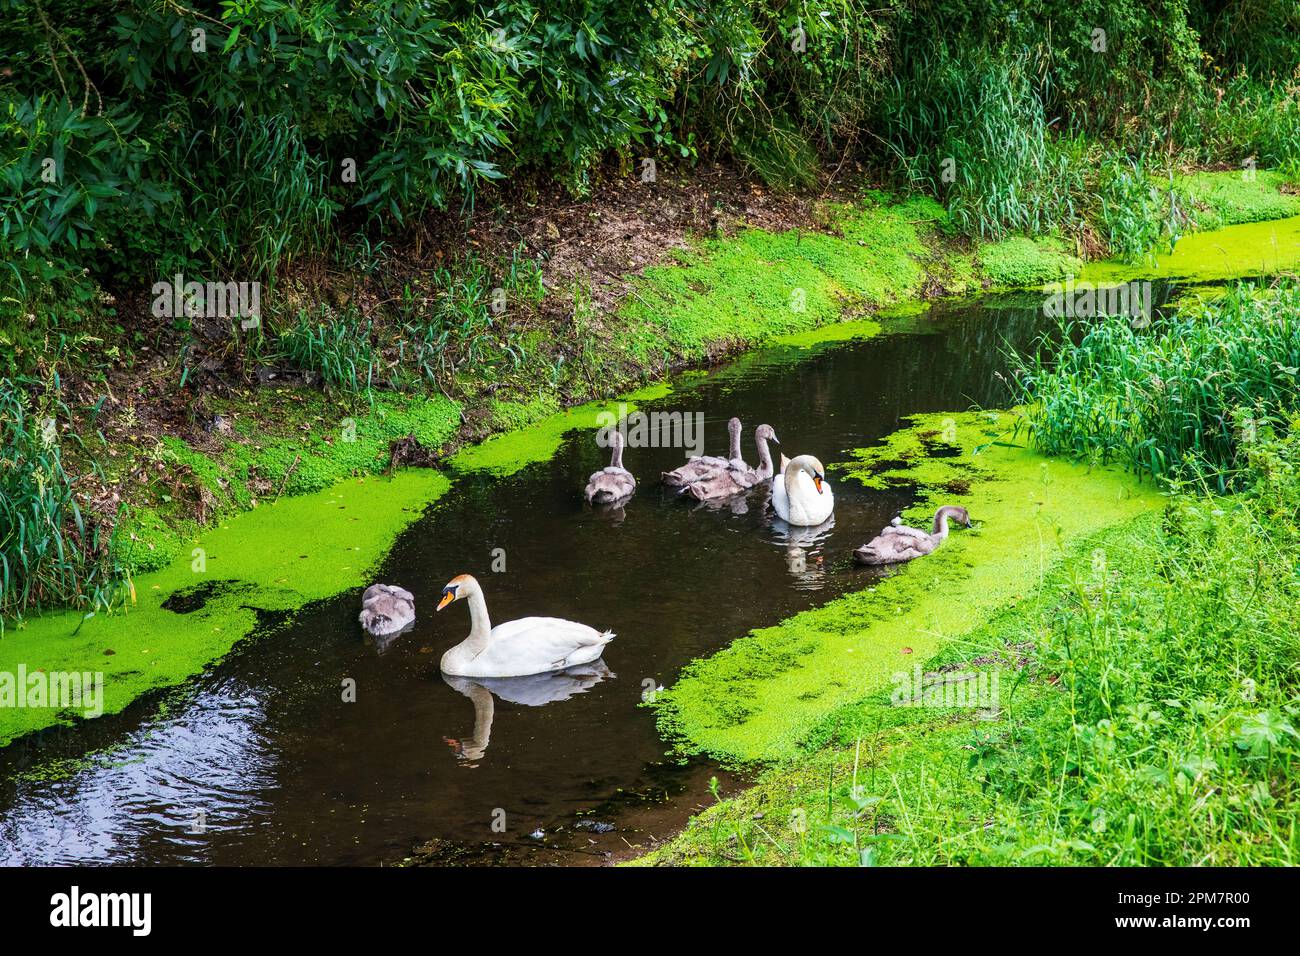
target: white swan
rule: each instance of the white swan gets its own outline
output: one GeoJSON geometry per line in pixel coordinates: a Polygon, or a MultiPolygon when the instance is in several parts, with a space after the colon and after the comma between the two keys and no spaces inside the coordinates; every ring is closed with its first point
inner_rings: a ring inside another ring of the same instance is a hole
{"type": "Polygon", "coordinates": [[[600,657],[605,645],[615,636],[611,631],[600,632],[584,624],[548,617],[526,617],[492,627],[480,585],[474,577],[463,573],[452,579],[445,587],[437,607],[439,611],[456,600],[469,599],[472,627],[468,637],[444,654],[440,663],[442,671],[450,675],[469,677],[518,677],[558,670],[593,661],[600,657]]]}
{"type": "Polygon", "coordinates": [[[772,503],[777,515],[791,525],[809,527],[823,524],[831,515],[834,508],[834,495],[825,477],[825,468],[815,456],[802,455],[788,461],[783,454],[781,475],[772,483],[772,503]]]}

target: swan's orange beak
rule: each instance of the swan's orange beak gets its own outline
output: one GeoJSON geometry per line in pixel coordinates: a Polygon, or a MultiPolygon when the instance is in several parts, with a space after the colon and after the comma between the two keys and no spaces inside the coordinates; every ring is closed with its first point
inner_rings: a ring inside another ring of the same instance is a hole
{"type": "Polygon", "coordinates": [[[814,484],[818,493],[821,494],[823,491],[823,476],[819,474],[813,476],[814,484]]]}
{"type": "Polygon", "coordinates": [[[444,590],[437,606],[436,610],[440,611],[455,600],[456,594],[454,590],[449,588],[444,590]]]}

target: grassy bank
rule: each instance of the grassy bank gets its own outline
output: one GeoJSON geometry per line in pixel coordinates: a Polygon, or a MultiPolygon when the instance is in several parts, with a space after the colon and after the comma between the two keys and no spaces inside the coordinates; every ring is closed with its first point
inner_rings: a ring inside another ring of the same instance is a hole
{"type": "Polygon", "coordinates": [[[1300,856],[1294,766],[1300,754],[1293,612],[1300,589],[1300,424],[1294,417],[1300,356],[1294,282],[1267,289],[1239,288],[1144,332],[1122,318],[1103,319],[1051,358],[1022,368],[1024,441],[1091,463],[1071,466],[1024,449],[988,445],[972,458],[971,420],[950,416],[946,438],[963,445],[962,457],[942,456],[943,422],[924,421],[848,467],[870,482],[914,474],[930,499],[965,503],[978,523],[974,533],[958,531],[937,553],[903,569],[871,590],[754,634],[692,667],[659,700],[662,724],[684,748],[763,766],[755,787],[700,814],[683,833],[641,859],[650,864],[884,864],[1293,865],[1300,856]],[[1035,488],[1010,496],[1002,514],[977,466],[986,454],[1025,466],[1037,458],[1045,476],[1074,467],[1081,487],[1063,483],[1055,508],[1089,516],[1075,534],[1048,534],[1036,514],[1051,492],[1035,488]],[[1128,476],[1108,503],[1087,499],[1118,478],[1108,460],[1125,464],[1128,476]],[[974,589],[964,584],[986,567],[990,577],[974,589]]]}

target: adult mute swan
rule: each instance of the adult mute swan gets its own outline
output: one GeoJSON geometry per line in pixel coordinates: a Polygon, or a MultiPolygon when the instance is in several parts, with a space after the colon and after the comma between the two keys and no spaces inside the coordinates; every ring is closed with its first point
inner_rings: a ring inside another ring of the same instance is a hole
{"type": "Polygon", "coordinates": [[[742,463],[740,445],[742,424],[739,418],[732,417],[728,422],[729,440],[728,456],[696,456],[689,459],[685,465],[671,471],[662,473],[662,482],[682,494],[691,485],[702,480],[713,477],[733,466],[736,461],[742,463]]]}
{"type": "Polygon", "coordinates": [[[590,503],[598,505],[611,504],[622,500],[632,495],[635,490],[636,482],[634,476],[623,467],[622,456],[625,441],[621,432],[615,429],[610,431],[610,442],[612,449],[610,466],[592,474],[584,492],[585,499],[590,503]]]}
{"type": "Polygon", "coordinates": [[[773,466],[768,441],[779,442],[772,427],[762,423],[755,431],[755,440],[759,461],[758,468],[751,468],[740,458],[733,458],[727,468],[711,476],[695,482],[686,487],[686,493],[700,501],[715,500],[734,496],[773,476],[773,466]]]}
{"type": "Polygon", "coordinates": [[[788,461],[782,454],[782,472],[772,483],[772,505],[778,516],[791,525],[810,527],[820,525],[830,517],[834,508],[834,495],[825,477],[825,468],[817,458],[811,455],[802,455],[788,461]]]}
{"type": "Polygon", "coordinates": [[[949,517],[969,528],[971,524],[968,512],[964,507],[946,505],[939,508],[935,514],[932,533],[902,525],[900,519],[895,518],[889,527],[883,530],[881,534],[854,552],[855,561],[867,565],[879,565],[904,562],[932,553],[949,535],[949,517]]]}
{"type": "Polygon", "coordinates": [[[599,632],[584,624],[548,617],[526,617],[492,627],[480,585],[472,575],[462,574],[447,582],[437,607],[438,612],[454,601],[468,599],[472,627],[469,636],[443,655],[440,664],[443,673],[466,677],[518,677],[558,670],[593,661],[600,657],[605,645],[615,636],[611,631],[599,632]]]}
{"type": "Polygon", "coordinates": [[[380,637],[396,634],[411,625],[415,618],[415,600],[411,592],[399,587],[382,584],[373,584],[363,594],[359,620],[365,630],[373,636],[380,637]]]}

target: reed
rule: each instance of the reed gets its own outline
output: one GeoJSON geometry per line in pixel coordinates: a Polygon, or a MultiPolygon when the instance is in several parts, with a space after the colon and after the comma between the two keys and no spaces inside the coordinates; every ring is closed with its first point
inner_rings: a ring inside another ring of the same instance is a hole
{"type": "Polygon", "coordinates": [[[58,382],[38,383],[29,379],[0,379],[0,633],[4,621],[56,605],[87,609],[108,608],[119,602],[130,589],[129,576],[114,558],[113,523],[83,512],[65,457],[63,443],[80,444],[75,434],[60,432],[56,423],[69,421],[68,409],[56,398],[58,382]],[[39,411],[32,412],[33,395],[41,395],[39,411]]]}
{"type": "Polygon", "coordinates": [[[294,367],[319,374],[326,388],[356,393],[367,392],[376,384],[376,377],[380,370],[380,361],[371,343],[371,327],[352,312],[341,314],[322,306],[314,313],[304,309],[299,311],[295,324],[279,336],[278,346],[283,355],[294,367]]]}
{"type": "Polygon", "coordinates": [[[1137,328],[1125,317],[1109,317],[1087,324],[1067,323],[1056,340],[1066,343],[1059,353],[1047,345],[1022,362],[1018,371],[1019,400],[1028,406],[1028,421],[1034,443],[1045,453],[1102,463],[1116,461],[1166,482],[1194,481],[1218,492],[1240,488],[1244,476],[1244,445],[1262,428],[1280,426],[1300,402],[1300,285],[1289,279],[1267,290],[1243,283],[1199,309],[1157,320],[1148,328],[1137,328]]]}

